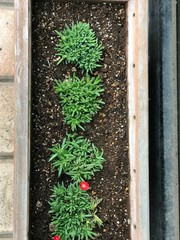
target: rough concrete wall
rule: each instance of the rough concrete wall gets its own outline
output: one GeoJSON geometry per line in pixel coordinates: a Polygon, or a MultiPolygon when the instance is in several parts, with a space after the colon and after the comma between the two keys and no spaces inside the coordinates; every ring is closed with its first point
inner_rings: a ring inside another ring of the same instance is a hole
{"type": "Polygon", "coordinates": [[[14,9],[12,0],[0,0],[0,239],[9,240],[13,238],[13,186],[14,164],[13,154],[14,148],[14,9]]]}

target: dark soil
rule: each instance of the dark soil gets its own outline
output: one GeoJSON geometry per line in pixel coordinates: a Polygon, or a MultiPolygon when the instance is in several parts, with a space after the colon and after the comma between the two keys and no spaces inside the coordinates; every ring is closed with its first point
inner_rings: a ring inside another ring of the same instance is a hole
{"type": "Polygon", "coordinates": [[[98,214],[105,224],[101,229],[97,228],[96,230],[100,235],[97,240],[126,240],[130,239],[130,233],[128,205],[129,201],[129,177],[128,140],[127,99],[126,56],[126,38],[127,34],[126,23],[126,5],[120,4],[101,3],[97,4],[79,2],[67,3],[62,3],[58,0],[49,0],[40,1],[34,0],[32,4],[32,115],[31,170],[30,238],[32,240],[50,240],[51,236],[49,208],[49,202],[52,186],[62,181],[69,182],[69,178],[65,175],[58,179],[57,172],[52,169],[51,165],[48,161],[50,153],[48,149],[55,143],[61,142],[65,135],[66,131],[70,131],[63,121],[63,117],[58,95],[53,91],[54,79],[63,79],[75,70],[79,76],[81,74],[77,68],[63,63],[57,66],[57,59],[54,49],[58,39],[54,31],[63,29],[66,24],[71,25],[72,22],[80,21],[89,22],[91,26],[95,31],[100,41],[104,45],[102,67],[96,70],[94,75],[100,74],[105,88],[105,92],[102,97],[105,104],[95,117],[91,123],[85,125],[85,132],[79,131],[79,134],[88,138],[98,147],[103,149],[106,162],[103,170],[96,174],[94,179],[90,182],[91,188],[89,193],[103,199],[102,203],[99,205],[98,214]]]}

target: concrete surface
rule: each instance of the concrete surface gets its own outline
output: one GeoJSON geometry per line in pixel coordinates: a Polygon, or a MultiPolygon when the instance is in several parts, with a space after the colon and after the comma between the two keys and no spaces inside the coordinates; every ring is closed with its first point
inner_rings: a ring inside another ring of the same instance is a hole
{"type": "Polygon", "coordinates": [[[12,7],[0,7],[0,53],[0,76],[13,76],[14,72],[14,12],[12,7]]]}
{"type": "Polygon", "coordinates": [[[0,205],[0,231],[1,233],[5,232],[9,232],[12,231],[13,208],[13,170],[14,168],[12,159],[7,159],[9,160],[0,160],[0,205]]]}
{"type": "Polygon", "coordinates": [[[13,0],[0,0],[0,240],[13,240],[13,193],[14,163],[13,159],[14,143],[14,118],[13,114],[14,110],[14,70],[14,11],[13,0]]]}
{"type": "Polygon", "coordinates": [[[13,83],[0,83],[0,156],[1,154],[5,155],[7,153],[11,155],[14,149],[14,124],[13,114],[14,110],[14,101],[13,94],[14,96],[13,87],[13,83]]]}

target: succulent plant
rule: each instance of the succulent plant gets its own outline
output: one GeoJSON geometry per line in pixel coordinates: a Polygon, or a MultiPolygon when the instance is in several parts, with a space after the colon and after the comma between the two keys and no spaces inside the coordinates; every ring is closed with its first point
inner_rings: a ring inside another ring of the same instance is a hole
{"type": "Polygon", "coordinates": [[[84,130],[82,126],[83,123],[89,123],[92,119],[92,118],[98,111],[104,103],[101,99],[101,94],[104,90],[104,86],[100,83],[101,81],[99,76],[95,77],[91,77],[87,75],[80,80],[74,73],[73,77],[68,76],[68,78],[64,81],[56,80],[55,92],[59,94],[63,113],[64,115],[65,123],[71,126],[72,131],[76,131],[78,127],[84,130]]]}
{"type": "Polygon", "coordinates": [[[57,53],[56,54],[61,58],[58,62],[59,65],[62,61],[66,61],[68,63],[73,63],[84,71],[91,72],[96,68],[101,66],[97,63],[102,59],[102,52],[103,46],[99,43],[94,31],[91,29],[89,23],[79,22],[75,23],[77,24],[72,24],[72,26],[70,27],[66,25],[65,29],[62,32],[56,31],[59,37],[59,42],[57,45],[56,49],[57,53]]]}
{"type": "Polygon", "coordinates": [[[99,171],[103,168],[103,164],[105,160],[103,157],[103,151],[98,149],[96,146],[87,139],[81,136],[77,136],[77,134],[66,134],[66,137],[61,144],[56,144],[53,148],[49,148],[52,153],[50,158],[49,161],[52,161],[53,167],[57,168],[59,176],[60,176],[63,172],[72,177],[73,180],[79,182],[91,179],[94,175],[95,172],[99,171]]]}
{"type": "Polygon", "coordinates": [[[101,199],[93,198],[85,191],[81,190],[77,183],[71,184],[66,188],[63,183],[54,187],[52,195],[50,201],[50,213],[52,216],[52,224],[55,230],[53,234],[56,234],[57,236],[61,236],[61,240],[68,240],[72,239],[73,240],[77,239],[81,240],[92,239],[98,235],[93,230],[97,225],[102,226],[102,221],[96,214],[97,209],[97,205],[101,202],[101,199]]]}

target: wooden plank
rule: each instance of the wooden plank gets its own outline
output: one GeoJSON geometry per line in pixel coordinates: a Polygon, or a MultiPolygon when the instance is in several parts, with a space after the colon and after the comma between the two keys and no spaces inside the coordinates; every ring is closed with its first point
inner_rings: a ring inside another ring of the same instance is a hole
{"type": "Polygon", "coordinates": [[[148,0],[137,0],[135,1],[131,0],[128,4],[128,97],[129,119],[129,146],[130,168],[131,179],[130,184],[130,205],[131,227],[131,239],[136,240],[150,240],[149,227],[149,181],[148,148],[148,0]]]}
{"type": "Polygon", "coordinates": [[[30,156],[30,119],[31,97],[30,93],[31,87],[31,10],[30,8],[31,4],[31,0],[15,0],[15,67],[15,95],[16,99],[15,120],[15,174],[14,209],[14,240],[28,240],[29,222],[29,190],[30,156]]]}

